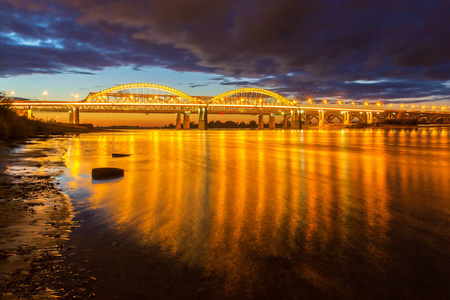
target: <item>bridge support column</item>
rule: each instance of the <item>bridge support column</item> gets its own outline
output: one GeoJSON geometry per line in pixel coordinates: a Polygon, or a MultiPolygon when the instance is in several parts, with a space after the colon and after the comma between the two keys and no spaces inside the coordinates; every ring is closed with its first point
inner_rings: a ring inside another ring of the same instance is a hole
{"type": "Polygon", "coordinates": [[[71,107],[69,111],[69,124],[73,124],[73,108],[71,107]]]}
{"type": "Polygon", "coordinates": [[[33,107],[29,106],[27,108],[27,117],[28,119],[32,119],[32,108],[33,107]]]}
{"type": "Polygon", "coordinates": [[[276,128],[275,121],[275,114],[270,114],[269,117],[269,129],[274,129],[276,128]]]}
{"type": "Polygon", "coordinates": [[[259,115],[258,118],[258,125],[257,129],[259,130],[263,130],[264,128],[264,122],[263,115],[259,115]]]}
{"type": "Polygon", "coordinates": [[[302,129],[302,119],[303,109],[302,111],[298,110],[297,110],[299,122],[299,129],[302,129]]]}
{"type": "Polygon", "coordinates": [[[79,108],[80,107],[74,107],[73,110],[73,124],[80,124],[79,108]]]}
{"type": "Polygon", "coordinates": [[[208,128],[207,112],[207,108],[201,107],[203,108],[199,108],[199,118],[198,129],[201,130],[207,130],[208,128]]]}
{"type": "Polygon", "coordinates": [[[367,112],[367,124],[372,124],[373,122],[373,116],[372,112],[367,112]]]}
{"type": "Polygon", "coordinates": [[[177,113],[176,116],[176,124],[175,128],[176,130],[180,130],[182,129],[181,124],[181,113],[177,113]]]}
{"type": "Polygon", "coordinates": [[[287,127],[287,123],[288,119],[289,116],[285,114],[283,118],[282,127],[284,129],[288,128],[287,127]]]}
{"type": "Polygon", "coordinates": [[[298,109],[294,109],[296,110],[291,111],[291,129],[300,129],[299,113],[298,109]]]}
{"type": "Polygon", "coordinates": [[[320,128],[323,128],[325,124],[325,111],[319,110],[319,122],[318,124],[320,128]]]}
{"type": "Polygon", "coordinates": [[[350,123],[350,116],[349,112],[344,112],[344,125],[349,125],[350,123]]]}
{"type": "Polygon", "coordinates": [[[185,130],[189,130],[190,128],[190,120],[189,113],[184,113],[183,116],[183,129],[185,130]]]}
{"type": "Polygon", "coordinates": [[[403,111],[399,111],[397,115],[396,119],[404,119],[405,117],[405,113],[407,112],[403,111]]]}

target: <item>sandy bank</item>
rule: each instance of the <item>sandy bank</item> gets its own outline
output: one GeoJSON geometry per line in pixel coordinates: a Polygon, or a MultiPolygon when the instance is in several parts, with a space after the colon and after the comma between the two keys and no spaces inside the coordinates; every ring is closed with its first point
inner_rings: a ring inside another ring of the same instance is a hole
{"type": "Polygon", "coordinates": [[[62,291],[54,291],[51,287],[57,279],[52,276],[58,267],[62,251],[66,251],[64,244],[68,237],[72,223],[72,209],[69,199],[60,190],[54,176],[63,172],[64,163],[61,157],[63,149],[44,148],[38,141],[30,145],[0,144],[0,298],[5,299],[27,298],[42,299],[52,298],[52,295],[61,294],[62,291]]]}

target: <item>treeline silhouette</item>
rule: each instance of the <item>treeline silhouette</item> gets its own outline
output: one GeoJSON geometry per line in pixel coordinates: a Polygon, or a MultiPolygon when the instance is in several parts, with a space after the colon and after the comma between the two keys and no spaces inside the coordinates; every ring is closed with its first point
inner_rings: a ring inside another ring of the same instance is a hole
{"type": "MultiPolygon", "coordinates": [[[[394,125],[418,125],[419,123],[418,119],[389,119],[385,120],[383,120],[379,123],[381,124],[394,125]]],[[[441,122],[442,124],[442,121],[441,122]]]]}
{"type": "Polygon", "coordinates": [[[0,140],[17,140],[26,139],[30,137],[34,136],[39,133],[45,132],[47,128],[43,122],[38,121],[30,120],[25,116],[20,116],[14,111],[10,105],[5,93],[0,93],[0,102],[4,105],[0,105],[0,140]]]}

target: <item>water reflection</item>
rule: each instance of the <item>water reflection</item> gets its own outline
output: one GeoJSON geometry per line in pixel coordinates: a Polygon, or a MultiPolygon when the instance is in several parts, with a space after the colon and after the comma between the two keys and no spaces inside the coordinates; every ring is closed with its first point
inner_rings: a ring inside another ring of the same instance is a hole
{"type": "Polygon", "coordinates": [[[435,242],[449,237],[447,225],[450,210],[448,201],[450,176],[449,135],[448,131],[387,131],[370,129],[365,131],[208,131],[139,131],[127,133],[101,133],[79,136],[68,143],[67,164],[74,178],[69,185],[76,190],[83,190],[89,207],[103,212],[100,221],[144,245],[155,245],[187,265],[201,268],[205,274],[222,278],[225,291],[231,295],[237,291],[252,295],[272,284],[284,287],[286,291],[309,287],[330,293],[338,291],[344,295],[352,295],[368,288],[375,296],[380,285],[386,286],[386,276],[407,276],[409,260],[398,266],[397,257],[410,254],[401,244],[404,237],[425,230],[419,238],[409,236],[413,241],[446,255],[449,247],[435,242]],[[93,167],[117,167],[126,169],[123,180],[100,184],[90,182],[89,174],[93,167]],[[112,151],[133,154],[129,157],[111,158],[112,151]]]}

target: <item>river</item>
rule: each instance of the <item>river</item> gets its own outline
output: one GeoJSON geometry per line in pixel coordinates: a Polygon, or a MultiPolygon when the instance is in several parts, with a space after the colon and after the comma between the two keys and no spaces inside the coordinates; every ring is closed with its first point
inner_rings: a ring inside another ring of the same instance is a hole
{"type": "Polygon", "coordinates": [[[449,297],[450,259],[450,132],[446,129],[430,129],[420,130],[388,130],[378,129],[311,131],[233,131],[189,131],[149,130],[82,134],[60,143],[67,151],[65,157],[67,172],[60,179],[75,208],[78,227],[73,230],[70,243],[74,248],[66,254],[68,272],[95,279],[86,283],[86,290],[102,299],[145,299],[152,298],[175,299],[245,298],[266,299],[371,298],[444,298],[449,297]],[[116,167],[125,169],[124,178],[108,181],[91,180],[91,169],[96,167],[116,167]],[[111,152],[131,154],[127,157],[111,158],[111,152]]]}

